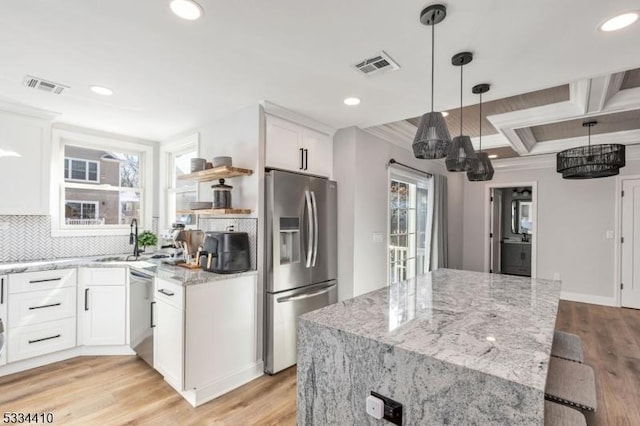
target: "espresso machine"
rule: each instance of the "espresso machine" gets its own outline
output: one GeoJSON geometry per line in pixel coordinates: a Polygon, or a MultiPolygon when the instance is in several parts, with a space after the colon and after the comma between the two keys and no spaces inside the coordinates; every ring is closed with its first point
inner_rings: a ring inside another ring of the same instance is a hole
{"type": "Polygon", "coordinates": [[[171,228],[165,231],[160,235],[161,241],[160,249],[158,253],[168,258],[175,259],[183,259],[184,249],[179,237],[181,232],[185,231],[185,225],[181,223],[173,223],[171,228]]]}

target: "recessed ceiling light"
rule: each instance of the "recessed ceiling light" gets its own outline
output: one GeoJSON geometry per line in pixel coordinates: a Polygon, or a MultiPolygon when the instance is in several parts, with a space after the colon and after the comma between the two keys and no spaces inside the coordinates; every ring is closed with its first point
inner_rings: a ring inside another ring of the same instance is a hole
{"type": "Polygon", "coordinates": [[[498,155],[494,154],[492,154],[488,156],[488,158],[493,159],[498,158],[498,155]]]}
{"type": "Polygon", "coordinates": [[[199,4],[192,0],[172,0],[170,4],[170,8],[174,14],[183,19],[188,20],[196,20],[200,18],[204,13],[202,8],[199,4]]]}
{"type": "Polygon", "coordinates": [[[105,87],[99,86],[90,86],[90,89],[95,93],[106,96],[111,96],[113,93],[114,92],[110,89],[105,87]]]}
{"type": "Polygon", "coordinates": [[[628,26],[632,24],[637,21],[639,16],[637,12],[628,12],[614,17],[609,19],[603,23],[600,27],[601,30],[607,32],[619,30],[628,26]]]}
{"type": "Polygon", "coordinates": [[[450,114],[446,111],[444,111],[441,113],[443,117],[446,117],[450,114]]]}
{"type": "Polygon", "coordinates": [[[359,105],[361,101],[360,100],[359,98],[351,97],[349,98],[344,99],[344,104],[350,106],[354,106],[359,105]]]}

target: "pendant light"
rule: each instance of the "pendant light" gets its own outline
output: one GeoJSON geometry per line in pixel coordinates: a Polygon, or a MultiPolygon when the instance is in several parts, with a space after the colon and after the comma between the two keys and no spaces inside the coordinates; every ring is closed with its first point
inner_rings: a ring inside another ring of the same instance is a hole
{"type": "Polygon", "coordinates": [[[482,151],[482,122],[483,118],[482,113],[482,95],[490,90],[490,84],[478,84],[472,88],[472,93],[480,95],[479,112],[480,119],[479,122],[479,151],[475,153],[477,157],[476,161],[472,161],[472,169],[467,172],[467,177],[469,181],[488,181],[492,179],[494,174],[494,170],[487,153],[482,151]]]}
{"type": "Polygon", "coordinates": [[[472,162],[477,158],[472,145],[470,137],[463,134],[463,67],[472,61],[473,57],[472,52],[462,52],[453,56],[451,61],[454,66],[460,66],[460,135],[454,138],[451,142],[445,162],[447,170],[451,172],[461,172],[470,170],[472,166],[472,162]]]}
{"type": "Polygon", "coordinates": [[[588,129],[588,145],[572,148],[562,151],[557,154],[557,172],[562,174],[563,179],[589,179],[613,176],[619,174],[619,169],[625,166],[625,146],[621,144],[608,144],[590,145],[591,128],[597,124],[597,121],[588,121],[581,124],[588,129]]]}
{"type": "Polygon", "coordinates": [[[420,22],[424,25],[431,26],[432,31],[431,66],[431,112],[422,115],[418,127],[412,146],[415,157],[421,159],[438,159],[446,157],[449,149],[449,145],[451,141],[451,137],[442,113],[438,112],[434,112],[434,60],[435,38],[435,25],[443,21],[446,16],[446,6],[439,4],[435,4],[429,6],[423,10],[420,15],[420,22]]]}

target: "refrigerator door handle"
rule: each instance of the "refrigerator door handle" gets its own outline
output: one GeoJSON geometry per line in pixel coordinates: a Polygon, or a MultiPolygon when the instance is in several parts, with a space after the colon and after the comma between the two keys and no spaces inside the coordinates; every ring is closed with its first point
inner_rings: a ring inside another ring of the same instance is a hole
{"type": "Polygon", "coordinates": [[[312,264],[313,242],[315,237],[314,235],[312,206],[311,195],[309,190],[305,190],[305,207],[307,214],[308,221],[307,225],[307,229],[308,237],[305,264],[307,268],[310,268],[312,264]]]}
{"type": "Polygon", "coordinates": [[[277,301],[279,303],[289,302],[294,301],[301,300],[313,297],[329,292],[332,288],[336,286],[336,284],[331,284],[325,287],[320,290],[313,292],[278,298],[277,301]]]}
{"type": "Polygon", "coordinates": [[[311,197],[313,210],[314,230],[313,248],[312,261],[312,267],[315,267],[316,263],[318,247],[318,237],[319,239],[318,230],[318,224],[317,203],[314,191],[311,191],[311,197]]]}

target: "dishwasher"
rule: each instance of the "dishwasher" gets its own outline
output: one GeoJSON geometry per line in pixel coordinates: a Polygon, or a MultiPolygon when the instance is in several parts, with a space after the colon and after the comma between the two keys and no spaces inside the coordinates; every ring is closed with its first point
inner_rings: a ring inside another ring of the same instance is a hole
{"type": "Polygon", "coordinates": [[[139,357],[153,367],[154,363],[153,344],[154,313],[153,288],[153,277],[146,274],[130,268],[130,303],[129,307],[130,329],[130,337],[131,347],[139,357]]]}

